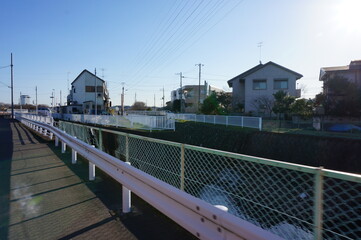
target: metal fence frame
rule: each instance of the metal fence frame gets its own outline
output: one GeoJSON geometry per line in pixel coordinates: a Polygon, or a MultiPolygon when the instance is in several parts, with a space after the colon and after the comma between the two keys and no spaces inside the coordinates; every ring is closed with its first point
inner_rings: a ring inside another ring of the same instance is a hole
{"type": "MultiPolygon", "coordinates": [[[[188,181],[185,177],[185,171],[187,151],[193,151],[199,154],[207,154],[215,157],[230,158],[246,163],[258,164],[261,167],[267,167],[294,171],[296,173],[311,175],[312,187],[312,221],[308,223],[313,229],[313,239],[335,239],[326,237],[331,235],[341,237],[343,233],[338,233],[331,229],[328,229],[328,225],[325,221],[325,212],[332,212],[334,207],[339,208],[338,204],[347,204],[342,199],[330,204],[331,198],[340,198],[339,194],[343,195],[348,193],[343,192],[346,188],[351,186],[354,196],[345,196],[348,197],[353,197],[353,204],[358,204],[351,208],[347,214],[356,214],[356,219],[361,219],[361,201],[356,200],[361,198],[360,192],[361,186],[361,175],[325,169],[321,167],[313,167],[256,157],[200,147],[151,138],[104,129],[96,128],[72,123],[68,123],[72,125],[78,125],[84,128],[91,129],[98,131],[98,145],[101,150],[102,146],[102,134],[106,132],[114,134],[123,138],[125,144],[122,155],[125,156],[126,161],[131,161],[130,152],[130,142],[142,141],[149,143],[156,143],[160,145],[174,148],[178,153],[179,158],[178,166],[180,166],[179,180],[175,186],[183,191],[185,188],[185,182],[188,181]],[[346,186],[345,181],[350,185],[346,186]]],[[[355,229],[349,230],[354,238],[360,237],[361,227],[360,222],[354,223],[355,229]]],[[[137,145],[138,149],[141,145],[137,145]]],[[[343,219],[337,219],[340,221],[343,219]]]]}
{"type": "Polygon", "coordinates": [[[122,116],[118,115],[97,115],[75,114],[53,114],[53,117],[58,119],[71,121],[76,122],[96,124],[101,125],[105,125],[118,127],[122,127],[134,129],[153,130],[175,130],[175,119],[170,117],[164,116],[159,116],[137,115],[126,115],[122,116]]]}
{"type": "Polygon", "coordinates": [[[55,135],[55,145],[58,146],[60,139],[61,143],[62,153],[66,151],[67,146],[72,148],[72,163],[76,163],[77,158],[77,154],[79,154],[89,161],[89,180],[95,180],[95,166],[101,169],[107,174],[123,185],[123,211],[127,213],[130,209],[130,191],[132,191],[194,235],[202,239],[253,239],[257,240],[278,239],[282,239],[277,236],[254,225],[190,195],[139,170],[133,167],[127,162],[123,162],[116,158],[90,145],[85,143],[80,140],[49,124],[31,120],[24,116],[17,115],[16,118],[31,129],[35,130],[48,131],[51,135],[55,135]]]}
{"type": "Polygon", "coordinates": [[[219,124],[227,126],[234,126],[254,128],[259,129],[261,132],[262,128],[262,118],[260,117],[232,116],[214,115],[208,115],[188,114],[169,114],[167,115],[174,116],[175,119],[180,120],[184,120],[198,122],[214,124],[219,124]]]}

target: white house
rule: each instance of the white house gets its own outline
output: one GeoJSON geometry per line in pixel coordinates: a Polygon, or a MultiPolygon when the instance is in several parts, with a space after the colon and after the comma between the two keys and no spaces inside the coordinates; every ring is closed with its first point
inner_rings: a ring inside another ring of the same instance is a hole
{"type": "Polygon", "coordinates": [[[30,96],[28,95],[21,95],[20,98],[20,104],[22,105],[26,105],[30,104],[30,96]]]}
{"type": "Polygon", "coordinates": [[[85,69],[79,74],[71,84],[71,88],[70,93],[67,97],[67,113],[101,114],[102,112],[107,110],[109,106],[109,96],[105,81],[98,77],[92,73],[85,69]],[[95,106],[98,108],[95,110],[95,106]]]}
{"type": "Polygon", "coordinates": [[[210,85],[209,85],[206,81],[204,85],[200,85],[200,89],[199,90],[199,85],[186,85],[181,88],[171,91],[171,100],[172,104],[175,100],[177,100],[181,99],[181,95],[182,93],[182,98],[184,101],[184,106],[182,106],[182,108],[184,107],[184,112],[187,113],[194,113],[198,112],[199,107],[198,105],[199,99],[201,104],[203,103],[204,99],[208,96],[213,92],[222,92],[223,90],[210,85]]]}
{"type": "Polygon", "coordinates": [[[271,101],[274,99],[273,94],[280,90],[287,92],[290,96],[300,97],[300,90],[296,88],[296,81],[304,76],[289,69],[270,61],[265,64],[260,63],[260,64],[252,68],[229,80],[228,79],[228,84],[232,89],[232,105],[233,109],[239,109],[241,104],[244,108],[244,113],[252,112],[260,115],[260,107],[256,105],[260,99],[267,99],[271,101]]]}

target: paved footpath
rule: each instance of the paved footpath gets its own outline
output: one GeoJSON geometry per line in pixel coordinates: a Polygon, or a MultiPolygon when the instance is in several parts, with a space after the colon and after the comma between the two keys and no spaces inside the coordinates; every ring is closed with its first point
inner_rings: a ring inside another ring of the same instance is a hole
{"type": "Polygon", "coordinates": [[[18,122],[4,119],[0,119],[0,239],[110,239],[194,239],[191,235],[137,197],[133,195],[134,212],[126,215],[121,215],[121,186],[99,171],[95,182],[88,182],[87,177],[87,161],[80,159],[76,165],[71,165],[71,158],[69,150],[66,154],[61,154],[59,149],[54,147],[53,142],[43,140],[28,130],[18,122]]]}

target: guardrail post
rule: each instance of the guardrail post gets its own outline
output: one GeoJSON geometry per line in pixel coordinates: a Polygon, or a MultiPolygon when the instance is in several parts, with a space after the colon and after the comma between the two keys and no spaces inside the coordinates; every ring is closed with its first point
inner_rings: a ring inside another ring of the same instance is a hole
{"type": "Polygon", "coordinates": [[[76,152],[73,148],[72,151],[72,164],[76,164],[77,160],[77,150],[76,152]]]}
{"type": "Polygon", "coordinates": [[[181,144],[181,172],[180,176],[181,174],[181,179],[180,179],[181,181],[180,188],[183,192],[184,191],[185,183],[185,148],[184,144],[181,144]]]}
{"type": "Polygon", "coordinates": [[[55,137],[55,146],[58,147],[59,143],[59,139],[56,135],[55,137]]]}
{"type": "Polygon", "coordinates": [[[203,115],[203,122],[205,123],[206,122],[205,119],[205,115],[203,115]]]}
{"type": "Polygon", "coordinates": [[[323,186],[324,182],[323,175],[323,167],[319,167],[321,168],[318,168],[316,174],[315,173],[314,194],[314,221],[313,225],[314,229],[313,231],[314,237],[315,240],[319,240],[323,239],[322,235],[323,231],[323,186]]]}
{"type": "Polygon", "coordinates": [[[262,128],[262,118],[260,116],[259,121],[259,129],[261,132],[262,128]]]}
{"type": "Polygon", "coordinates": [[[61,147],[62,147],[61,152],[64,153],[66,152],[66,143],[63,141],[62,140],[61,147]]]}
{"type": "Polygon", "coordinates": [[[91,181],[95,180],[95,164],[93,164],[93,163],[89,161],[89,180],[91,181]]]}
{"type": "MultiPolygon", "coordinates": [[[[131,210],[131,191],[123,185],[122,188],[122,212],[125,213],[129,213],[131,210]]],[[[130,165],[130,162],[126,162],[126,163],[130,165]]]]}
{"type": "Polygon", "coordinates": [[[214,114],[214,120],[213,121],[215,126],[216,122],[216,116],[214,114]]]}
{"type": "Polygon", "coordinates": [[[228,125],[228,121],[229,117],[227,115],[226,117],[226,128],[228,125]]]}
{"type": "MultiPolygon", "coordinates": [[[[91,181],[95,180],[95,164],[93,164],[90,160],[89,163],[89,180],[91,181]]],[[[95,148],[95,146],[93,145],[91,146],[95,148]]]]}
{"type": "Polygon", "coordinates": [[[243,129],[244,125],[244,117],[242,115],[241,120],[241,126],[243,129]]]}

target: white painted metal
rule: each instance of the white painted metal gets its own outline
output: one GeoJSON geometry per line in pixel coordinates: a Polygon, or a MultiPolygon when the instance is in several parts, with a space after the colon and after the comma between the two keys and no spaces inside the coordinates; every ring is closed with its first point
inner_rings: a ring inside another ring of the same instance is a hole
{"type": "Polygon", "coordinates": [[[256,240],[281,239],[281,238],[267,231],[248,222],[234,216],[182,191],[151,176],[129,165],[124,162],[97,149],[81,141],[50,125],[25,119],[21,121],[30,121],[37,125],[44,127],[55,134],[62,142],[67,144],[73,149],[101,169],[110,176],[153,206],[193,234],[201,239],[252,239],[256,240]]]}
{"type": "Polygon", "coordinates": [[[66,152],[66,144],[63,140],[61,143],[61,152],[64,153],[66,152]]]}
{"type": "MultiPolygon", "coordinates": [[[[131,192],[128,188],[123,185],[122,188],[122,212],[125,213],[129,213],[131,210],[131,192]]],[[[126,162],[126,163],[130,165],[130,162],[126,162]]]]}
{"type": "Polygon", "coordinates": [[[73,148],[72,150],[72,164],[76,164],[77,160],[77,153],[73,148]]]}

